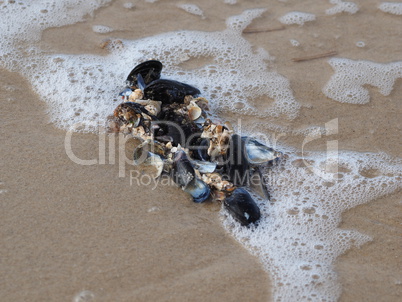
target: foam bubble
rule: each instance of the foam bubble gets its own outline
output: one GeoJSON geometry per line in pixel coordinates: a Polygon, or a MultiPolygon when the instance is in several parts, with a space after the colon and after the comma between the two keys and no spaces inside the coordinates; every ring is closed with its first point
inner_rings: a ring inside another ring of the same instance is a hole
{"type": "Polygon", "coordinates": [[[366,85],[371,85],[379,88],[379,92],[386,96],[390,94],[396,79],[402,77],[402,61],[382,64],[369,61],[359,60],[353,60],[342,58],[333,58],[328,61],[336,73],[334,74],[323,88],[323,93],[328,97],[340,102],[356,104],[363,104],[368,103],[370,98],[368,90],[362,86],[366,85]]]}
{"type": "Polygon", "coordinates": [[[130,2],[127,2],[123,4],[123,7],[127,9],[133,9],[135,7],[134,3],[130,2]]]}
{"type": "Polygon", "coordinates": [[[317,18],[314,14],[302,12],[294,11],[295,12],[290,12],[279,18],[279,21],[284,24],[290,25],[295,24],[302,25],[306,22],[314,21],[317,18]]]}
{"type": "Polygon", "coordinates": [[[338,157],[328,155],[323,152],[311,152],[300,157],[291,153],[286,161],[279,165],[264,171],[264,177],[268,182],[268,187],[272,189],[270,202],[259,201],[262,217],[258,227],[249,229],[240,226],[229,217],[225,218],[224,223],[231,234],[250,251],[258,256],[272,277],[275,301],[337,301],[342,291],[334,268],[334,263],[337,257],[353,246],[360,246],[372,239],[356,231],[338,228],[343,211],[378,198],[402,188],[402,162],[393,160],[384,154],[349,152],[340,152],[338,157]]]}
{"type": "Polygon", "coordinates": [[[227,4],[233,5],[237,3],[237,0],[224,0],[224,3],[227,4]]]}
{"type": "Polygon", "coordinates": [[[103,34],[105,33],[109,33],[113,31],[114,30],[110,27],[102,25],[94,25],[92,28],[92,29],[94,32],[103,34]]]}
{"type": "Polygon", "coordinates": [[[398,2],[382,2],[378,7],[381,11],[392,14],[398,15],[402,15],[402,3],[398,2]]]}
{"type": "Polygon", "coordinates": [[[90,302],[95,300],[95,296],[94,293],[88,290],[85,290],[81,292],[74,297],[73,302],[90,302]]]}
{"type": "Polygon", "coordinates": [[[300,42],[294,39],[290,39],[290,41],[291,45],[296,47],[300,46],[300,42]]]}
{"type": "Polygon", "coordinates": [[[205,18],[203,11],[196,5],[194,4],[177,4],[177,8],[178,7],[189,13],[194,15],[201,16],[203,18],[205,18]]]}
{"type": "Polygon", "coordinates": [[[78,55],[44,55],[35,50],[28,62],[22,60],[17,68],[30,78],[35,91],[50,105],[50,117],[59,128],[68,129],[78,123],[88,130],[96,130],[96,121],[106,119],[116,106],[114,100],[123,86],[125,78],[132,68],[140,62],[152,58],[161,60],[165,67],[162,73],[163,77],[167,77],[188,83],[200,89],[205,97],[210,100],[211,111],[220,114],[224,112],[245,113],[263,117],[283,115],[291,119],[296,117],[300,106],[293,96],[288,80],[274,71],[268,70],[265,60],[271,59],[264,49],[254,50],[249,42],[242,37],[241,32],[255,18],[261,15],[265,10],[255,9],[246,11],[240,15],[227,18],[227,30],[215,32],[183,31],[162,34],[138,40],[120,40],[120,47],[112,48],[110,54],[106,56],[78,55]],[[195,61],[200,58],[208,58],[208,63],[198,68],[189,70],[184,66],[191,61],[195,61]],[[259,97],[268,98],[263,110],[254,107],[253,101],[259,97]],[[245,105],[241,108],[234,105],[239,101],[245,105]]]}
{"type": "MultiPolygon", "coordinates": [[[[15,46],[22,42],[26,42],[31,43],[39,41],[42,33],[46,28],[55,27],[76,23],[83,20],[86,15],[92,15],[94,10],[112,1],[110,0],[98,0],[92,1],[76,0],[54,1],[40,0],[32,1],[20,0],[13,2],[9,1],[1,4],[0,16],[2,21],[0,25],[2,43],[0,43],[0,58],[12,53],[13,58],[17,55],[15,46]]],[[[4,62],[10,60],[2,59],[0,64],[4,64],[4,62]]]]}
{"type": "Polygon", "coordinates": [[[356,46],[361,48],[365,47],[365,42],[361,41],[357,41],[359,42],[356,42],[356,46]]]}
{"type": "Polygon", "coordinates": [[[328,15],[332,15],[341,13],[345,12],[351,14],[355,14],[359,9],[357,5],[353,2],[345,2],[341,0],[332,0],[328,1],[332,4],[335,4],[335,6],[331,8],[326,10],[326,14],[328,15]]]}

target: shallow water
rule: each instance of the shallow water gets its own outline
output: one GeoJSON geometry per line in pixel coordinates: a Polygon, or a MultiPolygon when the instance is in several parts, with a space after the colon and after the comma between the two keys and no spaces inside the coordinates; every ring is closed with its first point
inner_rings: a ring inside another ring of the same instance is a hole
{"type": "Polygon", "coordinates": [[[148,1],[94,1],[100,5],[87,7],[78,0],[53,8],[41,1],[32,4],[22,1],[3,1],[2,16],[8,20],[3,25],[2,66],[24,76],[38,95],[48,106],[50,122],[65,131],[73,127],[95,132],[118,103],[116,96],[128,73],[137,63],[150,58],[160,59],[164,65],[163,75],[197,86],[210,102],[213,115],[222,121],[229,120],[240,133],[254,136],[287,154],[287,158],[280,165],[264,171],[273,198],[270,202],[259,200],[264,215],[258,228],[249,230],[239,227],[222,213],[223,226],[253,254],[257,256],[273,280],[273,301],[313,300],[318,301],[335,301],[340,297],[342,289],[334,267],[336,259],[354,246],[360,246],[372,239],[359,231],[339,229],[342,212],[400,190],[402,181],[401,151],[399,133],[402,127],[399,117],[402,69],[402,54],[398,43],[401,39],[401,17],[378,10],[376,1],[355,2],[360,10],[352,14],[347,12],[333,14],[327,10],[341,5],[341,1],[317,3],[313,1],[276,1],[268,6],[262,1],[219,1],[204,1],[187,10],[176,6],[182,2],[148,1]],[[279,18],[296,10],[316,15],[301,25],[281,24],[279,18]],[[19,35],[9,24],[18,24],[19,35]],[[167,18],[162,28],[159,15],[167,18]],[[382,35],[385,27],[389,35],[382,35]]]}

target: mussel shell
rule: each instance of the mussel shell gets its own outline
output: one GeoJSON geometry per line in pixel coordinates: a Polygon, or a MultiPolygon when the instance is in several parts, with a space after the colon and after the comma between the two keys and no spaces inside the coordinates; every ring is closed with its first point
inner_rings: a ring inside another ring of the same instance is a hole
{"type": "Polygon", "coordinates": [[[156,60],[150,60],[139,64],[131,71],[127,78],[127,81],[130,86],[138,87],[138,74],[140,74],[144,80],[145,84],[148,84],[160,78],[161,72],[163,66],[162,63],[156,60]]]}
{"type": "Polygon", "coordinates": [[[187,84],[172,80],[164,79],[157,79],[147,85],[144,90],[144,97],[153,100],[160,101],[164,104],[183,103],[185,95],[192,95],[192,96],[200,94],[200,91],[196,88],[187,84]]]}
{"type": "Polygon", "coordinates": [[[256,223],[260,218],[261,214],[259,208],[253,199],[250,195],[245,189],[241,188],[236,188],[231,195],[224,200],[224,206],[232,217],[239,222],[242,226],[247,226],[252,223],[256,223]]]}
{"type": "Polygon", "coordinates": [[[254,138],[243,136],[242,139],[245,145],[247,159],[250,164],[257,164],[255,165],[267,163],[275,160],[281,157],[282,153],[271,148],[265,145],[260,143],[256,140],[254,138]]]}
{"type": "Polygon", "coordinates": [[[208,155],[209,139],[205,138],[198,138],[193,146],[191,146],[192,153],[194,158],[199,160],[202,161],[208,161],[210,160],[210,156],[208,155]]]}
{"type": "Polygon", "coordinates": [[[201,173],[212,173],[216,170],[217,166],[217,163],[213,162],[197,160],[191,160],[191,162],[195,169],[196,169],[201,173]]]}
{"type": "Polygon", "coordinates": [[[195,140],[199,137],[199,133],[200,131],[197,125],[181,114],[177,113],[173,110],[171,110],[165,106],[162,110],[159,116],[159,121],[156,123],[159,127],[157,133],[155,133],[155,136],[158,140],[160,136],[161,137],[169,138],[173,146],[178,146],[179,143],[183,147],[188,147],[194,144],[195,140]]]}
{"type": "Polygon", "coordinates": [[[173,169],[172,173],[173,179],[178,185],[182,187],[186,187],[196,176],[195,171],[191,163],[188,159],[184,151],[177,151],[174,158],[173,169]]]}
{"type": "Polygon", "coordinates": [[[208,185],[197,177],[194,169],[191,163],[188,159],[184,151],[178,151],[175,155],[172,171],[172,177],[175,183],[177,183],[184,191],[188,193],[193,197],[193,201],[199,203],[205,201],[210,195],[210,190],[208,185]]]}
{"type": "Polygon", "coordinates": [[[236,186],[244,186],[248,185],[250,178],[250,166],[247,159],[246,154],[245,144],[239,135],[235,134],[231,136],[231,137],[227,154],[226,165],[226,169],[227,175],[230,181],[236,186]]]}
{"type": "Polygon", "coordinates": [[[157,151],[159,150],[153,150],[156,149],[152,146],[150,141],[145,141],[142,143],[134,150],[133,155],[133,164],[136,165],[140,165],[149,166],[153,167],[154,171],[154,173],[153,177],[155,178],[159,177],[162,173],[164,165],[164,161],[162,157],[159,155],[155,153],[148,151],[150,150],[159,152],[157,151]]]}
{"type": "Polygon", "coordinates": [[[197,203],[200,203],[204,201],[209,198],[211,192],[209,186],[203,181],[197,178],[194,178],[184,189],[184,191],[188,193],[193,197],[193,201],[197,203]]]}

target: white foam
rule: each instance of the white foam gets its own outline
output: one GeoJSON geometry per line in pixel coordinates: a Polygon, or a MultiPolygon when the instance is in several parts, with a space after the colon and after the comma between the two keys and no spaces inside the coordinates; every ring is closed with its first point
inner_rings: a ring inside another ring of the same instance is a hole
{"type": "Polygon", "coordinates": [[[197,5],[193,4],[177,4],[177,8],[178,7],[189,13],[194,15],[201,16],[203,18],[205,18],[204,13],[197,5]]]}
{"type": "Polygon", "coordinates": [[[382,2],[378,7],[381,11],[392,14],[397,15],[402,15],[402,3],[400,2],[382,2]]]}
{"type": "Polygon", "coordinates": [[[366,46],[365,42],[363,41],[358,41],[357,43],[356,41],[356,46],[360,48],[362,48],[366,46]]]}
{"type": "Polygon", "coordinates": [[[337,101],[345,103],[360,104],[368,103],[370,98],[368,89],[363,86],[368,85],[378,87],[380,93],[386,96],[390,94],[393,88],[396,79],[402,77],[402,61],[382,64],[369,61],[359,60],[353,60],[342,58],[333,58],[328,61],[336,73],[334,74],[323,88],[323,93],[328,97],[337,101]]]}
{"type": "Polygon", "coordinates": [[[262,217],[258,227],[250,229],[238,226],[230,217],[224,219],[225,226],[235,238],[253,253],[259,257],[272,276],[275,301],[335,301],[339,298],[341,291],[333,265],[337,257],[353,246],[359,246],[370,240],[368,236],[355,231],[338,228],[343,211],[378,198],[402,188],[402,161],[394,161],[384,154],[348,152],[340,152],[338,157],[328,157],[324,152],[311,152],[300,157],[291,152],[286,162],[265,172],[264,176],[271,189],[271,202],[259,201],[262,217]]]}
{"type": "Polygon", "coordinates": [[[123,7],[127,9],[133,9],[135,7],[134,3],[130,2],[127,2],[123,4],[123,7]]]}
{"type": "MultiPolygon", "coordinates": [[[[77,0],[54,1],[40,0],[31,1],[23,0],[12,2],[5,2],[1,4],[1,9],[0,13],[1,19],[0,27],[1,33],[0,54],[0,64],[11,61],[3,56],[8,56],[16,57],[16,45],[23,42],[29,44],[39,41],[42,33],[46,28],[57,27],[82,21],[87,14],[92,15],[94,10],[112,1],[110,0],[97,0],[93,1],[77,0]]],[[[11,68],[11,65],[6,66],[11,68]]]]}
{"type": "Polygon", "coordinates": [[[92,28],[93,31],[97,33],[102,33],[100,34],[109,33],[113,31],[113,29],[112,28],[104,25],[94,25],[92,28]]]}
{"type": "Polygon", "coordinates": [[[335,6],[326,10],[326,14],[328,15],[332,15],[341,13],[345,12],[351,14],[355,14],[359,9],[358,5],[353,2],[345,2],[341,0],[331,0],[329,1],[331,4],[335,4],[335,6]]]}
{"type": "Polygon", "coordinates": [[[300,46],[300,42],[294,39],[290,39],[290,41],[291,45],[296,47],[300,46]]]}
{"type": "Polygon", "coordinates": [[[284,24],[291,25],[293,24],[304,25],[305,22],[310,22],[315,20],[317,18],[314,14],[296,11],[292,12],[290,12],[279,18],[279,21],[284,24]]]}
{"type": "Polygon", "coordinates": [[[233,5],[237,3],[237,0],[224,0],[224,3],[227,4],[233,5]]]}
{"type": "Polygon", "coordinates": [[[160,59],[164,65],[163,76],[192,84],[200,89],[205,97],[211,101],[212,112],[234,112],[251,114],[264,117],[268,115],[275,116],[283,115],[292,118],[296,117],[300,106],[293,97],[288,80],[276,72],[268,70],[265,60],[270,60],[269,55],[262,49],[254,50],[247,40],[242,37],[241,32],[253,19],[261,15],[264,10],[258,9],[245,11],[242,15],[230,17],[227,21],[228,28],[224,31],[214,32],[184,31],[168,33],[133,41],[125,40],[120,48],[113,48],[108,56],[74,55],[44,55],[33,49],[28,62],[19,61],[16,69],[24,70],[24,74],[28,75],[35,90],[50,106],[51,119],[59,128],[68,129],[78,123],[93,130],[97,120],[104,120],[113,110],[116,105],[113,101],[124,84],[125,78],[132,68],[140,62],[150,58],[160,59]],[[210,58],[208,63],[196,69],[189,70],[181,66],[191,60],[196,60],[200,57],[210,58]],[[268,103],[262,110],[254,107],[253,100],[259,97],[267,97],[268,103]],[[245,106],[236,109],[235,102],[242,102],[245,106]]]}

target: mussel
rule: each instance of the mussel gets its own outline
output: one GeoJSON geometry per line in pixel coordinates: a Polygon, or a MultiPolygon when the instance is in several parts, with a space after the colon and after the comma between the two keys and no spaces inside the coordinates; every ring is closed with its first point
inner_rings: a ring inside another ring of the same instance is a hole
{"type": "Polygon", "coordinates": [[[179,113],[174,110],[176,109],[166,104],[162,109],[161,113],[158,115],[159,120],[156,124],[158,125],[158,132],[154,134],[156,138],[164,140],[168,139],[172,144],[174,146],[178,146],[179,144],[183,147],[187,147],[200,136],[196,134],[200,132],[200,131],[198,126],[185,115],[179,113]]]}
{"type": "Polygon", "coordinates": [[[153,167],[155,171],[154,178],[158,178],[162,174],[164,165],[164,161],[162,157],[164,153],[163,147],[153,143],[149,141],[145,141],[135,148],[133,155],[133,161],[134,165],[141,165],[153,167]],[[150,152],[151,149],[154,152],[150,152]]]}
{"type": "Polygon", "coordinates": [[[156,60],[148,60],[136,66],[130,73],[127,78],[127,83],[130,87],[139,88],[138,85],[138,76],[139,74],[142,78],[144,83],[147,85],[152,82],[159,79],[161,74],[162,67],[163,67],[162,63],[156,60]]]}
{"type": "Polygon", "coordinates": [[[246,156],[246,150],[245,143],[239,135],[233,134],[230,139],[229,146],[227,153],[226,168],[227,175],[229,179],[234,185],[239,186],[244,186],[248,185],[250,178],[250,166],[246,156]]]}
{"type": "Polygon", "coordinates": [[[256,165],[262,164],[274,161],[278,159],[283,155],[282,152],[277,151],[267,146],[260,143],[255,139],[247,136],[244,136],[241,138],[244,143],[248,163],[256,165]]]}
{"type": "Polygon", "coordinates": [[[146,85],[143,91],[145,98],[154,100],[162,102],[164,104],[183,103],[185,96],[190,95],[194,96],[200,94],[200,91],[196,88],[187,84],[172,80],[164,79],[158,79],[146,85]]]}
{"type": "Polygon", "coordinates": [[[251,223],[255,223],[259,220],[261,215],[259,208],[249,193],[245,189],[241,188],[236,188],[231,195],[227,197],[224,201],[224,206],[232,217],[239,222],[241,225],[246,226],[250,225],[251,223]]]}
{"type": "Polygon", "coordinates": [[[210,195],[210,189],[208,185],[200,179],[197,176],[193,167],[191,163],[188,159],[184,151],[179,150],[175,154],[172,170],[172,177],[175,183],[177,183],[184,191],[188,193],[193,197],[193,202],[200,203],[206,200],[210,195]]]}

